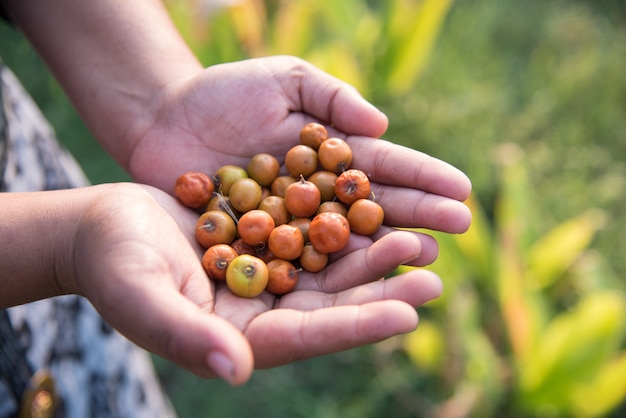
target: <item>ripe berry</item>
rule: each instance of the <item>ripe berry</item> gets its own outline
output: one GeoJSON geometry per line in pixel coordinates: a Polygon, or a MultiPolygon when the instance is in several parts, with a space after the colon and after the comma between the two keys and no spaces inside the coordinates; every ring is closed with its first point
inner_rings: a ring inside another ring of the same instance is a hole
{"type": "Polygon", "coordinates": [[[239,218],[239,222],[237,224],[237,231],[243,242],[249,245],[254,246],[260,245],[266,243],[272,230],[274,229],[275,225],[274,221],[270,214],[262,210],[254,209],[245,213],[239,218]]]}
{"type": "Polygon", "coordinates": [[[304,238],[302,233],[299,228],[288,224],[284,224],[275,228],[270,234],[268,241],[269,248],[276,257],[285,260],[292,260],[296,259],[301,255],[304,245],[304,238]]]}
{"type": "Polygon", "coordinates": [[[212,210],[202,214],[197,220],[195,234],[198,241],[203,247],[208,248],[217,244],[229,244],[234,240],[236,233],[236,228],[234,220],[225,212],[217,210],[212,210]]]}
{"type": "Polygon", "coordinates": [[[306,125],[301,129],[300,134],[300,140],[301,144],[306,145],[316,150],[317,150],[322,142],[327,139],[328,135],[326,128],[322,125],[318,123],[312,122],[306,125]]]}
{"type": "Polygon", "coordinates": [[[241,167],[233,165],[226,165],[219,168],[215,173],[216,187],[217,191],[221,192],[223,195],[228,196],[230,191],[231,186],[240,178],[247,178],[248,176],[247,172],[241,167]]]}
{"type": "Polygon", "coordinates": [[[371,187],[369,179],[365,173],[359,170],[353,169],[349,169],[339,175],[335,184],[335,193],[337,198],[342,202],[348,205],[350,205],[358,199],[364,199],[369,197],[371,192],[371,187]]]}
{"type": "Polygon", "coordinates": [[[270,186],[274,179],[278,177],[280,169],[280,165],[277,159],[270,154],[264,153],[260,153],[253,156],[250,160],[247,166],[247,172],[250,178],[254,179],[259,184],[265,187],[270,186]]]}
{"type": "Polygon", "coordinates": [[[309,229],[309,240],[317,251],[324,253],[331,253],[339,251],[347,246],[350,236],[350,227],[347,218],[335,212],[324,212],[315,216],[311,222],[309,229]]]}
{"type": "Polygon", "coordinates": [[[320,204],[321,198],[319,189],[312,182],[308,181],[301,177],[301,180],[288,186],[285,192],[285,203],[288,211],[295,217],[308,217],[314,215],[320,204]]]}
{"type": "Polygon", "coordinates": [[[314,273],[318,272],[324,269],[328,263],[328,254],[317,251],[311,243],[309,243],[304,246],[303,251],[299,259],[300,264],[304,270],[314,273]]]}
{"type": "Polygon", "coordinates": [[[240,297],[253,298],[261,294],[265,289],[268,283],[269,273],[266,264],[258,258],[250,255],[245,254],[238,256],[230,262],[227,268],[226,275],[226,281],[227,285],[232,292],[240,297]]]}
{"type": "Polygon", "coordinates": [[[174,186],[174,194],[184,206],[195,209],[206,206],[211,198],[214,191],[214,183],[208,175],[202,172],[194,171],[190,171],[178,177],[174,186]]]}
{"type": "Polygon", "coordinates": [[[379,229],[382,224],[384,217],[384,212],[382,207],[377,203],[372,200],[366,199],[359,199],[352,204],[348,210],[347,217],[352,231],[362,235],[372,235],[379,229]]]}
{"type": "Polygon", "coordinates": [[[229,244],[217,244],[208,248],[205,252],[201,260],[203,266],[209,278],[215,280],[225,280],[226,276],[226,270],[230,262],[239,255],[229,244]]]}
{"type": "Polygon", "coordinates": [[[300,144],[289,149],[285,155],[285,166],[290,175],[297,178],[301,176],[307,177],[316,171],[318,166],[318,159],[317,152],[312,148],[308,146],[300,144]]]}
{"type": "Polygon", "coordinates": [[[321,202],[332,201],[335,197],[335,183],[337,179],[337,175],[332,172],[324,170],[316,171],[306,179],[316,185],[320,191],[321,197],[321,202]]]}
{"type": "Polygon", "coordinates": [[[291,262],[281,259],[275,259],[268,262],[267,265],[269,275],[266,290],[275,295],[283,295],[293,290],[298,282],[298,271],[291,262]]]}
{"type": "Polygon", "coordinates": [[[339,138],[328,138],[327,140],[323,141],[318,150],[318,158],[320,163],[324,168],[326,170],[336,173],[340,173],[348,169],[352,161],[352,151],[349,145],[343,140],[339,138]]]}
{"type": "Polygon", "coordinates": [[[233,207],[239,212],[243,213],[257,208],[262,198],[262,188],[257,182],[250,178],[240,178],[231,187],[229,192],[230,202],[233,207]]]}

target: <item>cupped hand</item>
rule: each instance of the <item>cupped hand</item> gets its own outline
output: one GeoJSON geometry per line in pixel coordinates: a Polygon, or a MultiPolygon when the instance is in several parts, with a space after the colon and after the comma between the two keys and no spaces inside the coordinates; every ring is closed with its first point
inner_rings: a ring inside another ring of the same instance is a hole
{"type": "Polygon", "coordinates": [[[211,173],[224,164],[233,164],[245,167],[250,157],[258,152],[268,152],[282,160],[287,150],[298,142],[300,129],[308,122],[317,121],[329,127],[331,135],[345,138],[353,149],[353,167],[362,170],[370,176],[377,199],[385,209],[385,224],[392,226],[417,227],[456,233],[465,231],[470,223],[470,212],[461,202],[469,196],[471,185],[467,177],[454,167],[422,153],[378,138],[387,130],[387,117],[361,97],[354,88],[301,60],[293,57],[279,56],[215,65],[184,81],[173,82],[158,93],[145,113],[129,131],[128,140],[133,146],[131,156],[125,164],[136,180],[171,192],[176,178],[188,170],[199,170],[211,173]]]}
{"type": "Polygon", "coordinates": [[[96,186],[99,197],[85,212],[79,224],[74,253],[75,279],[79,292],[90,300],[106,321],[137,344],[203,377],[219,376],[233,384],[242,384],[249,378],[254,367],[270,367],[375,342],[414,329],[418,320],[415,308],[440,294],[442,284],[432,272],[417,270],[386,280],[379,280],[397,265],[420,256],[429,237],[404,231],[382,231],[376,239],[354,236],[348,247],[323,271],[316,274],[302,273],[295,291],[279,298],[266,293],[254,299],[245,299],[235,296],[221,282],[217,286],[206,277],[200,262],[202,250],[194,241],[194,230],[197,214],[183,207],[172,197],[154,187],[132,184],[96,186]]]}

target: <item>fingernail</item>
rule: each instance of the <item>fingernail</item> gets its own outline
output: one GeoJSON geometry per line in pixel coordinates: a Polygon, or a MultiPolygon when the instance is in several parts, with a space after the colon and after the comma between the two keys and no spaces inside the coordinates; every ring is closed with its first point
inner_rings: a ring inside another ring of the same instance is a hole
{"type": "Polygon", "coordinates": [[[228,382],[229,384],[234,385],[234,380],[235,370],[234,365],[230,359],[221,352],[215,351],[208,354],[208,363],[211,368],[216,375],[221,378],[228,382]]]}

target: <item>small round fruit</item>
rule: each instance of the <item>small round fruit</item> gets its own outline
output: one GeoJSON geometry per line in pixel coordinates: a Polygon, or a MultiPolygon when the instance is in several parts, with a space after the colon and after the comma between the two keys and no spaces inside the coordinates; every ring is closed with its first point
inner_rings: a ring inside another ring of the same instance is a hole
{"type": "Polygon", "coordinates": [[[275,196],[284,197],[285,190],[290,184],[294,183],[298,180],[292,176],[288,175],[283,176],[279,176],[272,182],[271,189],[271,194],[275,196]]]}
{"type": "Polygon", "coordinates": [[[203,247],[208,248],[217,244],[230,244],[234,239],[236,235],[236,226],[234,220],[225,212],[218,210],[212,210],[204,213],[197,219],[195,234],[198,241],[203,247]]]}
{"type": "Polygon", "coordinates": [[[321,202],[320,191],[312,182],[308,181],[301,177],[301,180],[288,186],[285,192],[284,200],[288,211],[295,217],[308,217],[314,215],[321,202]]]}
{"type": "Polygon", "coordinates": [[[240,213],[233,208],[230,202],[229,196],[225,196],[220,193],[214,193],[213,197],[210,200],[206,207],[205,211],[214,210],[219,210],[223,211],[227,213],[234,219],[239,219],[240,213]]]}
{"type": "Polygon", "coordinates": [[[347,218],[335,212],[324,212],[315,216],[311,222],[309,229],[309,240],[316,250],[323,253],[331,253],[339,251],[348,245],[350,237],[350,227],[347,218]]]}
{"type": "Polygon", "coordinates": [[[340,214],[344,216],[347,216],[348,211],[345,205],[338,201],[329,201],[321,203],[317,211],[317,214],[324,212],[335,212],[340,214]]]}
{"type": "Polygon", "coordinates": [[[308,235],[308,230],[310,225],[311,219],[309,218],[294,218],[287,224],[297,227],[301,231],[303,235],[304,241],[306,244],[309,240],[308,235]]]}
{"type": "Polygon", "coordinates": [[[268,196],[262,200],[257,209],[267,212],[273,219],[276,226],[289,222],[291,218],[291,215],[288,210],[285,202],[284,198],[277,196],[268,196]]]}
{"type": "Polygon", "coordinates": [[[228,196],[230,191],[231,186],[240,178],[247,178],[248,176],[247,172],[241,167],[233,165],[226,165],[219,168],[215,173],[216,184],[217,190],[226,196],[228,196]]]}
{"type": "Polygon", "coordinates": [[[244,254],[238,256],[229,263],[226,273],[226,284],[233,293],[238,296],[248,298],[253,298],[261,294],[267,286],[269,274],[267,266],[262,260],[254,256],[244,254]]]}
{"type": "Polygon", "coordinates": [[[250,178],[240,178],[232,185],[229,192],[230,202],[233,207],[239,212],[244,213],[253,209],[256,209],[261,201],[262,197],[262,188],[256,181],[250,178]]]}
{"type": "Polygon", "coordinates": [[[328,138],[328,133],[326,127],[318,123],[312,122],[306,125],[301,129],[300,134],[300,140],[301,144],[306,145],[316,150],[319,148],[320,144],[328,138]]]}
{"type": "Polygon", "coordinates": [[[349,169],[339,175],[335,183],[335,192],[337,199],[346,204],[350,205],[359,199],[365,199],[369,197],[371,192],[371,187],[369,179],[363,171],[355,169],[349,169]]]}
{"type": "Polygon", "coordinates": [[[352,151],[347,142],[342,139],[333,137],[323,141],[318,150],[318,156],[319,162],[325,170],[331,171],[335,173],[340,173],[348,169],[352,161],[352,151]]]}
{"type": "Polygon", "coordinates": [[[334,187],[338,176],[334,173],[329,171],[324,170],[320,170],[310,175],[307,179],[309,181],[316,185],[320,191],[321,197],[322,202],[328,201],[332,201],[335,197],[335,192],[334,187]]]}
{"type": "Polygon", "coordinates": [[[253,156],[250,160],[247,166],[247,170],[248,176],[256,181],[260,185],[265,187],[270,186],[274,179],[278,177],[280,169],[280,164],[276,158],[272,155],[267,153],[260,153],[253,156]]]}
{"type": "Polygon", "coordinates": [[[275,225],[274,221],[271,215],[263,210],[253,209],[243,214],[239,219],[237,226],[237,231],[239,236],[243,242],[249,245],[254,246],[260,245],[266,243],[272,230],[274,229],[275,225]]]}
{"type": "Polygon", "coordinates": [[[307,177],[317,170],[318,164],[318,158],[316,150],[308,146],[300,144],[301,145],[296,145],[289,149],[285,155],[285,166],[288,172],[292,176],[297,178],[301,176],[307,177]]]}
{"type": "Polygon", "coordinates": [[[328,263],[328,254],[317,251],[311,243],[307,243],[304,247],[301,255],[299,259],[300,264],[303,269],[309,272],[316,273],[324,269],[328,263]]]}
{"type": "Polygon", "coordinates": [[[277,226],[271,233],[268,240],[268,245],[271,252],[278,258],[286,260],[295,260],[301,255],[304,245],[304,238],[302,233],[299,228],[288,224],[282,224],[284,225],[277,226]]]}
{"type": "Polygon", "coordinates": [[[239,255],[229,244],[217,244],[208,248],[203,255],[201,262],[210,279],[217,280],[225,280],[226,276],[226,270],[230,262],[239,255]]]}
{"type": "Polygon", "coordinates": [[[293,264],[286,260],[280,259],[275,259],[268,262],[267,266],[269,274],[266,290],[275,295],[283,295],[293,290],[298,282],[298,271],[293,264]]]}
{"type": "Polygon", "coordinates": [[[254,255],[262,260],[266,263],[276,258],[276,257],[269,248],[270,247],[266,244],[262,244],[264,245],[259,245],[254,247],[255,253],[254,255]]]}
{"type": "Polygon", "coordinates": [[[366,235],[372,235],[379,229],[382,224],[384,217],[384,210],[379,204],[369,199],[359,199],[352,204],[348,210],[347,218],[349,222],[351,230],[357,234],[366,235]]]}
{"type": "Polygon", "coordinates": [[[184,205],[190,208],[196,209],[207,205],[214,191],[214,184],[210,177],[205,173],[197,171],[190,171],[178,177],[174,186],[174,194],[180,201],[184,205]]]}
{"type": "Polygon", "coordinates": [[[253,255],[257,256],[257,252],[255,248],[255,247],[245,243],[241,238],[237,238],[230,244],[233,249],[240,255],[244,254],[253,255]]]}

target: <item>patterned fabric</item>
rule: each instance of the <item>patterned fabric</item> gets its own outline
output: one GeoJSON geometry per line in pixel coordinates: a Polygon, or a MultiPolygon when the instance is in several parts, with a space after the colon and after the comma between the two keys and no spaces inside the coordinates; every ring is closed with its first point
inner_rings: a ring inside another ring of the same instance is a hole
{"type": "MultiPolygon", "coordinates": [[[[56,417],[71,418],[160,418],[173,418],[175,415],[159,384],[149,355],[128,341],[104,322],[86,299],[72,295],[48,299],[7,309],[9,318],[25,357],[33,370],[48,369],[54,378],[60,400],[56,417]]],[[[87,179],[75,161],[57,142],[52,129],[9,69],[0,62],[0,192],[35,191],[78,187],[88,185],[87,179]]],[[[6,395],[9,385],[6,376],[0,375],[0,418],[15,417],[17,404],[6,395]]]]}

